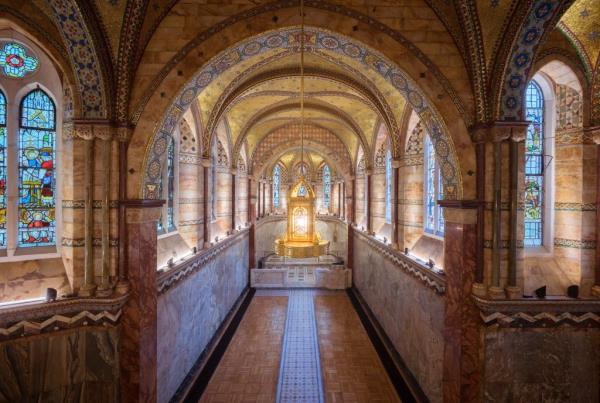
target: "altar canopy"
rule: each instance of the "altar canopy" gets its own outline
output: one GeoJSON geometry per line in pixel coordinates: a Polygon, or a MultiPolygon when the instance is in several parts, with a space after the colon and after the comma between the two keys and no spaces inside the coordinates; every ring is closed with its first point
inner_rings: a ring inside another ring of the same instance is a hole
{"type": "Polygon", "coordinates": [[[307,181],[305,177],[301,176],[288,195],[288,208],[287,231],[284,239],[277,239],[275,243],[277,255],[297,258],[314,257],[326,254],[329,241],[322,241],[315,230],[315,210],[316,196],[312,187],[307,181]]]}

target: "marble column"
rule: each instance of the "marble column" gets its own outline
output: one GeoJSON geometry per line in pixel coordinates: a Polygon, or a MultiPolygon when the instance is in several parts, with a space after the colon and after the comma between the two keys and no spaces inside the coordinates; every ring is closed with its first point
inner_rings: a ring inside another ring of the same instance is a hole
{"type": "Polygon", "coordinates": [[[492,230],[492,275],[491,284],[488,290],[488,295],[494,299],[503,299],[505,296],[505,292],[501,287],[500,283],[501,259],[501,246],[502,224],[501,208],[502,196],[502,143],[510,137],[510,129],[497,125],[492,132],[493,136],[492,140],[493,144],[494,161],[493,190],[493,206],[492,219],[493,223],[492,230]]]}
{"type": "Polygon", "coordinates": [[[476,265],[477,213],[477,201],[444,200],[439,202],[444,209],[445,225],[444,267],[446,282],[444,325],[444,347],[442,389],[444,402],[476,402],[483,401],[479,391],[482,374],[482,363],[479,357],[479,312],[470,296],[475,278],[476,265]]]}
{"type": "Polygon", "coordinates": [[[491,127],[488,124],[473,128],[471,135],[472,140],[475,145],[476,159],[476,195],[478,203],[477,210],[477,240],[476,265],[475,278],[473,288],[473,293],[481,297],[486,297],[486,288],[484,282],[484,267],[485,263],[484,256],[485,226],[486,183],[486,141],[490,136],[491,127]]]}
{"type": "Polygon", "coordinates": [[[160,216],[163,200],[128,200],[126,214],[128,238],[128,273],[130,281],[130,291],[128,300],[123,310],[122,323],[120,360],[121,372],[121,388],[122,402],[156,402],[157,372],[157,293],[156,284],[157,234],[156,229],[158,220],[160,216]]]}
{"type": "Polygon", "coordinates": [[[367,196],[367,200],[365,201],[367,204],[366,212],[367,226],[367,230],[368,234],[373,234],[372,225],[372,191],[371,187],[372,181],[372,170],[368,169],[365,173],[365,178],[366,184],[365,182],[367,196]]]}
{"type": "Polygon", "coordinates": [[[396,159],[391,161],[392,169],[391,197],[391,241],[392,247],[397,249],[399,248],[398,237],[398,199],[399,179],[399,175],[400,161],[396,159]]]}
{"type": "Polygon", "coordinates": [[[260,218],[261,216],[261,210],[262,190],[262,186],[260,178],[257,182],[258,187],[257,188],[257,199],[258,197],[257,204],[257,218],[260,218]]]}
{"type": "Polygon", "coordinates": [[[127,273],[127,236],[126,213],[127,185],[127,154],[128,142],[132,130],[128,127],[118,127],[117,134],[119,143],[118,154],[118,158],[119,182],[118,186],[119,200],[118,225],[119,238],[118,259],[118,281],[116,287],[116,291],[121,294],[126,294],[129,290],[129,283],[127,273]]]}
{"type": "Polygon", "coordinates": [[[112,292],[110,285],[110,263],[111,259],[110,254],[110,185],[111,171],[110,173],[111,160],[111,145],[112,141],[110,138],[102,141],[102,165],[104,170],[102,190],[102,228],[101,226],[102,236],[101,250],[102,260],[102,272],[101,283],[97,291],[97,295],[102,296],[109,296],[112,292]]]}
{"type": "Polygon", "coordinates": [[[346,183],[344,180],[342,183],[342,218],[345,222],[347,218],[346,215],[346,183]]]}
{"type": "Polygon", "coordinates": [[[256,267],[255,255],[256,255],[255,237],[256,215],[256,211],[255,207],[256,201],[256,188],[253,184],[254,181],[251,175],[248,175],[248,219],[250,225],[249,232],[249,268],[248,277],[250,280],[250,269],[256,267]]]}
{"type": "Polygon", "coordinates": [[[263,187],[262,194],[262,205],[261,203],[262,208],[262,212],[261,217],[264,217],[266,213],[266,183],[264,179],[262,181],[262,189],[263,187]]]}
{"type": "Polygon", "coordinates": [[[231,226],[232,232],[236,230],[236,170],[232,168],[231,175],[231,196],[232,200],[231,205],[231,226]]]}
{"type": "Polygon", "coordinates": [[[85,297],[93,296],[96,290],[94,266],[93,245],[93,234],[94,230],[93,209],[94,177],[95,168],[94,163],[94,146],[95,142],[92,134],[91,138],[85,139],[85,156],[84,179],[85,192],[84,209],[85,244],[84,259],[84,283],[79,291],[79,295],[85,297]]]}
{"type": "Polygon", "coordinates": [[[520,232],[519,219],[518,207],[520,196],[520,190],[519,181],[525,172],[522,172],[524,161],[524,142],[529,122],[514,122],[511,128],[511,135],[509,143],[510,148],[509,153],[509,174],[510,178],[509,199],[509,225],[510,229],[509,242],[508,271],[508,281],[506,289],[506,296],[511,299],[522,297],[523,291],[517,284],[517,274],[519,257],[517,251],[517,247],[520,232]]]}
{"type": "Polygon", "coordinates": [[[357,206],[356,199],[356,177],[354,176],[353,175],[351,179],[352,183],[351,198],[352,202],[351,211],[351,218],[350,220],[352,225],[356,225],[357,224],[356,219],[356,204],[357,206]]]}
{"type": "Polygon", "coordinates": [[[338,204],[337,208],[338,208],[337,214],[338,218],[341,218],[342,216],[342,188],[341,190],[342,185],[341,181],[338,181],[338,204]]]}
{"type": "MultiPolygon", "coordinates": [[[[210,239],[210,216],[209,209],[210,205],[209,188],[209,176],[211,165],[211,160],[208,158],[203,158],[201,163],[203,168],[203,239],[204,241],[203,246],[205,249],[210,247],[211,244],[210,239]]],[[[214,177],[212,180],[216,180],[214,177]]],[[[212,197],[216,197],[213,194],[212,197]]]]}
{"type": "Polygon", "coordinates": [[[600,126],[592,128],[593,129],[589,131],[596,145],[596,221],[595,225],[596,231],[596,250],[595,263],[594,284],[592,287],[591,292],[592,296],[600,298],[600,126]]]}

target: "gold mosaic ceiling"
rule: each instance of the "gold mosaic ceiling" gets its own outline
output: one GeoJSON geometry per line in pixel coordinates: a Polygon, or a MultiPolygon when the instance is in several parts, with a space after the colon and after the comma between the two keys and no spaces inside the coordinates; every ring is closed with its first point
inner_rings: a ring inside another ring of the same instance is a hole
{"type": "Polygon", "coordinates": [[[593,68],[597,65],[600,54],[600,0],[578,0],[572,5],[564,15],[561,20],[562,25],[575,36],[576,40],[581,44],[586,57],[593,68]]]}

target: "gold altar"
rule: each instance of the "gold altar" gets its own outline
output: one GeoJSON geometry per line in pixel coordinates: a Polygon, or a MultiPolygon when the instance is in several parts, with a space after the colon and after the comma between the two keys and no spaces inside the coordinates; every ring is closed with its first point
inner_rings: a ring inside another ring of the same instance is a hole
{"type": "Polygon", "coordinates": [[[329,241],[321,240],[319,235],[315,230],[315,203],[316,197],[313,189],[302,176],[296,184],[288,194],[288,210],[287,233],[284,239],[277,239],[275,242],[275,251],[278,255],[295,258],[319,257],[328,253],[329,241]]]}

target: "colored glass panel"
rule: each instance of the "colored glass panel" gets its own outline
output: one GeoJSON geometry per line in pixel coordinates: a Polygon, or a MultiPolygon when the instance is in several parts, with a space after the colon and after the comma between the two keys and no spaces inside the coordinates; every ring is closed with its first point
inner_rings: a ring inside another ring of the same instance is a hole
{"type": "Polygon", "coordinates": [[[21,106],[19,141],[19,207],[18,246],[23,247],[54,245],[56,225],[55,216],[55,178],[54,174],[55,158],[55,105],[44,91],[38,89],[29,93],[23,100],[21,106]]]}
{"type": "Polygon", "coordinates": [[[307,195],[307,191],[304,185],[301,185],[297,192],[297,197],[305,197],[307,195]]]}
{"type": "Polygon", "coordinates": [[[526,247],[537,246],[541,246],[543,242],[544,176],[544,151],[543,114],[544,102],[542,92],[539,86],[534,80],[527,85],[525,102],[526,104],[526,119],[532,123],[528,126],[525,142],[525,187],[524,210],[524,244],[526,247]]]}
{"type": "Polygon", "coordinates": [[[28,73],[34,72],[38,67],[39,63],[38,59],[33,56],[26,54],[26,50],[22,45],[15,43],[6,43],[0,51],[0,68],[1,66],[5,75],[12,78],[22,78],[28,73]]]}
{"type": "Polygon", "coordinates": [[[168,231],[174,231],[176,228],[175,224],[174,209],[174,197],[175,175],[175,151],[174,140],[171,138],[168,145],[167,154],[167,225],[168,231]]]}
{"type": "Polygon", "coordinates": [[[385,211],[386,223],[391,223],[392,199],[391,201],[392,189],[392,163],[391,165],[392,159],[391,153],[388,149],[386,156],[386,166],[385,164],[386,172],[385,170],[386,178],[386,198],[385,211]]]}
{"type": "Polygon", "coordinates": [[[6,99],[3,93],[0,90],[0,248],[7,247],[6,238],[7,203],[6,193],[7,179],[7,153],[6,146],[7,148],[6,127],[6,99]]]}
{"type": "Polygon", "coordinates": [[[330,169],[328,165],[323,166],[323,204],[325,208],[329,209],[330,205],[331,191],[331,176],[330,169]]]}
{"type": "Polygon", "coordinates": [[[279,165],[275,165],[274,169],[273,170],[272,180],[273,194],[273,204],[276,208],[280,207],[280,185],[281,173],[281,169],[279,165]]]}
{"type": "Polygon", "coordinates": [[[425,191],[425,221],[424,226],[425,232],[443,237],[444,231],[444,225],[443,210],[437,201],[442,198],[443,190],[441,174],[439,164],[435,157],[435,151],[433,145],[429,136],[425,136],[424,158],[425,166],[425,175],[424,179],[425,191]]]}

